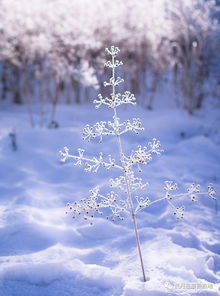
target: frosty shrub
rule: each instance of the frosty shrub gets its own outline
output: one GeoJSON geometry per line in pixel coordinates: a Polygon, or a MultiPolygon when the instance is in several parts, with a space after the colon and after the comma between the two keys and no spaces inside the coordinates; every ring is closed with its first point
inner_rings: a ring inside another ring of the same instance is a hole
{"type": "Polygon", "coordinates": [[[166,88],[166,83],[173,79],[176,95],[177,104],[191,112],[202,104],[203,98],[206,99],[204,84],[216,72],[219,81],[219,34],[218,7],[214,0],[141,0],[110,0],[98,0],[94,1],[84,0],[0,0],[0,81],[2,85],[0,89],[0,99],[11,100],[15,103],[26,103],[29,107],[29,113],[32,126],[36,123],[36,115],[32,113],[32,105],[36,103],[40,104],[40,114],[43,125],[49,116],[51,123],[50,127],[54,127],[56,106],[61,102],[72,103],[83,103],[96,93],[97,81],[100,77],[104,77],[102,64],[104,59],[103,48],[114,42],[120,45],[121,52],[126,60],[123,76],[126,77],[126,87],[134,92],[140,104],[153,108],[159,89],[166,88]],[[51,104],[52,110],[47,110],[47,103],[51,104]]]}
{"type": "Polygon", "coordinates": [[[86,157],[84,149],[78,149],[78,155],[71,155],[67,147],[60,151],[61,159],[64,163],[68,159],[73,159],[76,166],[84,166],[85,171],[96,173],[101,166],[108,170],[115,168],[120,172],[118,178],[111,178],[109,184],[112,189],[109,193],[103,194],[98,186],[90,190],[90,196],[76,201],[72,204],[68,204],[68,209],[67,213],[71,213],[74,218],[80,217],[87,221],[92,225],[96,215],[102,215],[109,209],[109,214],[106,218],[113,221],[116,219],[124,220],[126,216],[131,218],[133,223],[139,257],[144,281],[147,280],[144,267],[136,218],[139,213],[152,205],[161,201],[167,201],[177,219],[183,218],[184,214],[184,206],[176,207],[171,200],[178,197],[185,196],[189,196],[194,203],[200,195],[208,195],[215,200],[215,192],[213,185],[209,184],[207,192],[201,192],[199,184],[191,184],[184,193],[176,193],[178,188],[176,183],[172,181],[166,181],[164,186],[165,194],[160,198],[155,200],[151,200],[146,196],[145,189],[147,184],[143,182],[141,178],[137,177],[135,171],[141,172],[141,166],[146,165],[150,163],[154,155],[160,155],[162,151],[160,142],[155,138],[145,146],[139,146],[128,155],[124,153],[121,137],[130,132],[138,134],[144,129],[139,118],[133,118],[132,120],[120,121],[117,111],[120,106],[126,104],[135,105],[136,101],[134,95],[127,90],[122,94],[117,91],[118,85],[122,83],[123,79],[116,76],[116,68],[123,64],[116,58],[120,50],[118,47],[111,46],[110,48],[106,48],[106,52],[112,58],[105,63],[106,67],[111,69],[112,74],[109,80],[104,82],[104,86],[109,86],[112,90],[109,97],[104,97],[100,94],[94,102],[96,108],[105,107],[110,108],[113,113],[112,121],[103,121],[97,122],[94,126],[86,125],[83,132],[83,139],[89,141],[95,138],[102,140],[104,136],[113,136],[117,140],[119,159],[119,164],[110,154],[106,159],[102,152],[92,158],[86,157]],[[141,195],[136,194],[142,191],[141,195]]]}

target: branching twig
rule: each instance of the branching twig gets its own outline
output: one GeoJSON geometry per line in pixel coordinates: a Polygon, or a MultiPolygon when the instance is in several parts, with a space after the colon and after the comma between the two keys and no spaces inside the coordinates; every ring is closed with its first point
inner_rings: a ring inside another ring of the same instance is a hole
{"type": "Polygon", "coordinates": [[[85,198],[68,205],[68,212],[73,213],[73,218],[80,216],[87,220],[91,221],[96,213],[102,215],[106,209],[110,210],[110,214],[107,218],[114,221],[117,218],[123,220],[126,214],[130,214],[133,224],[144,282],[146,278],[144,267],[138,230],[136,216],[142,210],[152,205],[165,200],[172,208],[177,219],[183,218],[185,208],[182,206],[174,206],[172,199],[184,196],[189,196],[193,202],[197,201],[199,195],[208,195],[215,200],[215,192],[213,185],[209,184],[207,192],[200,191],[200,185],[194,183],[190,185],[185,193],[172,193],[178,189],[177,184],[172,181],[166,181],[164,187],[165,193],[164,197],[151,201],[148,197],[138,196],[137,191],[145,190],[148,183],[144,183],[141,178],[135,176],[133,166],[137,166],[139,173],[141,170],[140,165],[146,165],[152,162],[153,154],[160,155],[162,151],[160,142],[154,138],[147,146],[140,146],[128,155],[124,154],[121,138],[125,133],[130,131],[137,134],[143,130],[142,124],[140,118],[135,118],[121,122],[116,110],[120,105],[127,104],[135,105],[136,101],[134,95],[127,91],[123,94],[117,93],[115,88],[124,81],[120,77],[116,77],[115,69],[123,63],[116,58],[120,48],[112,46],[105,51],[111,56],[111,60],[106,62],[104,65],[112,70],[112,77],[103,85],[112,87],[111,95],[105,98],[100,94],[97,100],[94,100],[94,104],[99,108],[104,105],[112,109],[113,113],[113,121],[103,121],[97,122],[94,126],[86,125],[83,132],[83,139],[89,141],[99,136],[101,142],[104,136],[115,136],[118,144],[119,161],[118,165],[111,155],[108,156],[108,161],[103,160],[103,154],[100,152],[98,157],[89,158],[84,156],[84,149],[78,149],[78,155],[73,155],[69,154],[69,150],[66,146],[60,153],[63,162],[70,158],[75,160],[75,165],[85,165],[85,171],[95,172],[96,173],[101,166],[107,169],[114,167],[121,170],[122,174],[116,178],[110,180],[110,186],[116,190],[121,190],[121,199],[115,191],[111,191],[106,195],[102,195],[98,187],[91,189],[89,198],[85,198]],[[136,192],[134,196],[132,192],[136,192]]]}

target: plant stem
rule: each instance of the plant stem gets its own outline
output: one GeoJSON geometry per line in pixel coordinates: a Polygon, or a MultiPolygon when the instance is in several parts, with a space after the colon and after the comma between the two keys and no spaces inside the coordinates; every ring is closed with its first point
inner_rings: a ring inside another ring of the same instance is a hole
{"type": "MultiPolygon", "coordinates": [[[[123,161],[123,155],[124,157],[122,146],[120,134],[118,133],[116,136],[119,150],[120,160],[123,168],[126,186],[126,189],[131,212],[130,212],[132,219],[134,227],[135,234],[139,257],[143,276],[143,281],[145,282],[147,281],[145,273],[144,265],[142,256],[140,240],[139,237],[137,224],[135,212],[131,194],[131,190],[128,178],[127,170],[123,161]]],[[[112,74],[113,82],[115,79],[115,68],[114,66],[115,62],[115,58],[112,54],[112,65],[113,65],[112,70],[112,74]]],[[[113,108],[114,112],[114,116],[113,118],[115,122],[118,120],[116,108],[113,108]]],[[[114,101],[115,97],[115,86],[113,83],[112,88],[112,98],[114,101]]]]}

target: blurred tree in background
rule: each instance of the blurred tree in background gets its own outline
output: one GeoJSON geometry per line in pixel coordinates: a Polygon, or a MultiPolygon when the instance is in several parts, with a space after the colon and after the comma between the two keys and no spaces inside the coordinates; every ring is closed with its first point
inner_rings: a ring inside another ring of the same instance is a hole
{"type": "Polygon", "coordinates": [[[93,1],[87,0],[0,0],[0,99],[18,103],[26,103],[29,107],[30,115],[32,103],[40,102],[42,117],[44,116],[46,103],[51,101],[53,108],[50,122],[54,121],[55,108],[58,102],[75,103],[82,103],[86,101],[99,91],[98,81],[104,80],[103,65],[104,60],[103,49],[108,46],[114,44],[120,47],[126,63],[123,74],[127,83],[125,87],[136,93],[139,103],[151,109],[154,105],[155,95],[158,89],[165,91],[168,85],[172,88],[175,104],[186,109],[191,113],[202,105],[205,98],[217,94],[212,91],[218,85],[220,61],[219,55],[220,43],[220,34],[218,18],[218,5],[215,1],[195,0],[125,0],[97,0],[93,1]]]}

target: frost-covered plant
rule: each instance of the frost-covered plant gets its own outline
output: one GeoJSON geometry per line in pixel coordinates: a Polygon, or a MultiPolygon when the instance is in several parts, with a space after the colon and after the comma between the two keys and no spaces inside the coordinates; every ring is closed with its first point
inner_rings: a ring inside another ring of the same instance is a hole
{"type": "Polygon", "coordinates": [[[184,214],[184,206],[175,206],[172,201],[175,197],[188,196],[195,202],[199,195],[208,195],[215,200],[215,191],[211,183],[206,192],[201,192],[199,184],[191,184],[184,193],[175,193],[178,188],[176,183],[172,181],[166,181],[164,187],[165,193],[163,197],[155,200],[150,200],[146,195],[145,191],[147,184],[134,174],[136,169],[141,173],[141,166],[150,163],[154,155],[160,155],[162,151],[160,142],[155,138],[144,147],[140,146],[129,154],[125,154],[121,140],[121,136],[128,132],[132,132],[138,134],[144,129],[139,118],[135,118],[122,122],[118,116],[117,109],[122,105],[126,104],[135,105],[136,103],[134,95],[127,91],[122,94],[116,91],[117,86],[123,82],[122,78],[116,76],[116,68],[122,65],[122,62],[117,59],[117,55],[120,51],[118,47],[112,46],[106,49],[107,54],[112,58],[104,64],[111,69],[112,75],[109,81],[104,81],[104,86],[110,86],[112,90],[109,97],[104,97],[100,94],[94,102],[98,110],[102,105],[112,110],[113,116],[111,121],[103,121],[97,122],[94,126],[86,125],[83,132],[83,139],[89,141],[95,138],[99,138],[101,142],[104,136],[114,136],[117,142],[119,157],[119,164],[110,154],[106,159],[102,152],[92,158],[86,157],[84,149],[78,149],[78,155],[71,155],[67,147],[60,151],[61,159],[64,163],[68,159],[73,159],[76,166],[84,166],[85,171],[96,173],[101,166],[108,170],[114,168],[119,170],[119,177],[110,179],[110,185],[112,189],[109,193],[103,194],[98,186],[90,190],[90,196],[76,201],[72,204],[68,204],[68,212],[72,213],[74,218],[81,217],[92,225],[96,214],[103,215],[106,208],[111,212],[106,218],[113,221],[116,219],[124,220],[126,216],[130,216],[133,222],[138,252],[144,281],[146,281],[146,278],[141,249],[136,218],[138,213],[150,206],[161,201],[167,201],[173,210],[173,212],[177,219],[183,218],[184,214]],[[145,193],[139,195],[140,190],[145,193]]]}
{"type": "MultiPolygon", "coordinates": [[[[217,11],[217,6],[213,0],[144,0],[140,1],[136,0],[98,0],[94,1],[86,0],[0,0],[0,80],[3,80],[0,95],[5,99],[13,99],[15,103],[22,102],[28,103],[31,117],[31,102],[52,102],[54,111],[57,100],[59,102],[64,98],[69,102],[74,102],[80,103],[89,98],[97,83],[97,77],[103,74],[102,67],[103,56],[101,52],[103,47],[112,42],[119,44],[126,61],[124,72],[126,76],[126,83],[136,95],[142,104],[152,107],[154,95],[159,85],[163,86],[163,80],[170,77],[170,68],[175,69],[175,84],[176,90],[180,89],[186,97],[186,107],[192,109],[197,105],[194,98],[199,96],[202,90],[201,83],[210,74],[219,73],[218,53],[219,43],[219,25],[215,18],[217,11]],[[145,91],[148,91],[149,105],[146,101],[145,91]],[[210,62],[208,55],[212,56],[216,61],[210,62]]],[[[46,116],[47,110],[43,104],[42,109],[46,116]]],[[[37,121],[30,118],[33,124],[37,121]]]]}

